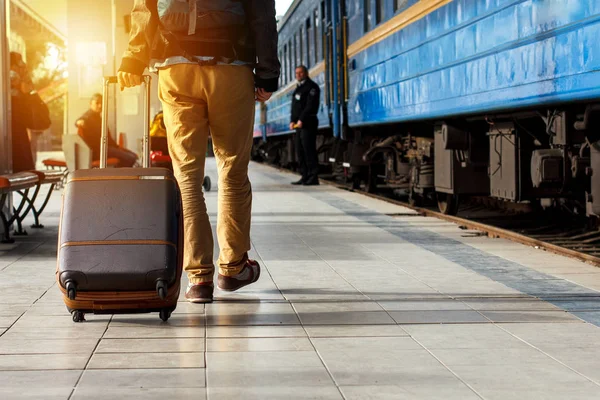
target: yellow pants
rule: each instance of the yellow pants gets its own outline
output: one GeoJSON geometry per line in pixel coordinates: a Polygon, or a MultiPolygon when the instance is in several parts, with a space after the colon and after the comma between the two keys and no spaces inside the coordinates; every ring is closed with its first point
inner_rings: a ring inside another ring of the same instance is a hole
{"type": "Polygon", "coordinates": [[[248,172],[252,143],[255,106],[253,73],[249,67],[228,65],[202,66],[187,64],[178,64],[159,70],[159,97],[162,103],[170,153],[173,161],[174,172],[181,189],[184,215],[184,268],[191,283],[212,282],[214,273],[213,254],[213,238],[202,189],[209,132],[211,136],[218,168],[218,209],[217,236],[220,248],[218,263],[220,275],[231,276],[239,273],[247,259],[247,253],[250,249],[250,228],[252,195],[248,172]]]}

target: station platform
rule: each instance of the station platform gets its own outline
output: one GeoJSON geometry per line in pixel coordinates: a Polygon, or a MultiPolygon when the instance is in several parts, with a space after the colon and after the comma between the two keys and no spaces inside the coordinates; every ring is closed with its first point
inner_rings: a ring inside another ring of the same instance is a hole
{"type": "MultiPolygon", "coordinates": [[[[252,254],[264,268],[259,282],[235,293],[216,292],[216,302],[205,306],[186,303],[183,296],[172,318],[165,324],[154,314],[135,316],[86,316],[87,322],[75,325],[63,304],[55,284],[56,250],[60,197],[57,193],[42,218],[46,228],[17,239],[14,245],[0,245],[0,399],[276,399],[346,399],[350,400],[441,399],[447,400],[496,399],[600,399],[600,268],[502,239],[491,239],[434,218],[422,217],[412,210],[328,186],[298,187],[288,184],[298,177],[260,164],[252,164],[253,203],[252,254]]],[[[211,220],[216,221],[216,175],[214,163],[207,168],[215,188],[206,194],[211,220]]]]}

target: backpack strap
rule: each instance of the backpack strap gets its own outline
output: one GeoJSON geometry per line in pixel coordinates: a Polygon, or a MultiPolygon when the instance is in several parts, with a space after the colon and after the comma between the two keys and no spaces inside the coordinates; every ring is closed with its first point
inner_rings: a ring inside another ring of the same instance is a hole
{"type": "Polygon", "coordinates": [[[189,2],[189,22],[188,35],[192,35],[195,34],[198,15],[197,14],[197,1],[195,0],[188,0],[189,2]]]}

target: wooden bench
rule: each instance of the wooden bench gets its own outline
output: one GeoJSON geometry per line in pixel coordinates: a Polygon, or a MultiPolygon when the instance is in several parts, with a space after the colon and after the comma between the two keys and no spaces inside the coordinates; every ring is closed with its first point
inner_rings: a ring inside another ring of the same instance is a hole
{"type": "Polygon", "coordinates": [[[46,170],[44,171],[31,171],[0,175],[0,207],[5,208],[9,195],[16,193],[20,195],[21,200],[18,206],[13,208],[10,218],[7,218],[3,212],[1,216],[4,230],[2,242],[11,244],[14,240],[10,236],[10,228],[13,223],[18,224],[13,235],[18,236],[28,235],[21,224],[31,211],[34,218],[34,224],[30,227],[35,228],[41,228],[45,227],[40,223],[40,217],[48,203],[56,186],[62,182],[64,176],[64,172],[60,170],[46,170]],[[44,185],[50,185],[49,188],[41,205],[37,206],[36,201],[41,189],[44,185]]]}
{"type": "Polygon", "coordinates": [[[67,169],[67,165],[65,160],[51,159],[46,159],[42,161],[43,165],[48,169],[58,169],[60,170],[67,169]]]}
{"type": "Polygon", "coordinates": [[[35,188],[34,193],[30,196],[22,190],[17,190],[17,192],[25,200],[28,205],[28,207],[26,211],[17,216],[18,224],[18,228],[14,235],[26,235],[27,233],[22,228],[22,222],[31,211],[33,213],[34,223],[31,227],[35,229],[39,229],[44,227],[39,221],[40,216],[46,207],[50,199],[54,189],[63,182],[64,175],[63,171],[57,170],[47,170],[45,171],[30,171],[38,176],[38,182],[35,188]],[[36,207],[35,202],[43,185],[50,185],[45,198],[40,206],[36,207]]]}
{"type": "MultiPolygon", "coordinates": [[[[115,158],[107,158],[107,167],[116,167],[119,163],[119,159],[115,158]]],[[[94,160],[96,161],[92,161],[91,168],[100,168],[100,161],[98,160],[94,160]]]]}
{"type": "Polygon", "coordinates": [[[2,222],[4,230],[2,242],[6,243],[10,243],[14,242],[10,235],[10,228],[13,223],[17,222],[18,230],[22,231],[21,222],[22,220],[21,215],[26,215],[31,209],[31,202],[28,196],[31,188],[39,188],[39,174],[32,172],[19,172],[17,173],[0,175],[0,206],[3,210],[6,205],[8,197],[13,193],[21,193],[21,202],[17,207],[13,207],[12,213],[11,217],[7,217],[4,212],[0,212],[0,218],[2,222]]]}
{"type": "Polygon", "coordinates": [[[59,170],[62,174],[62,178],[60,182],[55,185],[56,189],[61,189],[64,185],[66,183],[66,179],[68,174],[68,170],[66,161],[64,160],[49,158],[51,159],[46,159],[41,162],[45,166],[46,170],[59,170]]]}

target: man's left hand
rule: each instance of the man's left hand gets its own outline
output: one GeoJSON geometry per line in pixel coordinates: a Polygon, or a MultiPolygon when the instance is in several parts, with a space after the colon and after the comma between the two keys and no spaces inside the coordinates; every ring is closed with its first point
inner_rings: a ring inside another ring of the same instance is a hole
{"type": "Polygon", "coordinates": [[[296,128],[301,129],[303,126],[302,121],[299,120],[296,124],[296,128]]]}
{"type": "Polygon", "coordinates": [[[272,93],[266,91],[262,88],[256,88],[255,95],[255,100],[260,102],[264,102],[268,100],[271,97],[272,93]]]}

